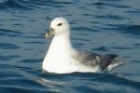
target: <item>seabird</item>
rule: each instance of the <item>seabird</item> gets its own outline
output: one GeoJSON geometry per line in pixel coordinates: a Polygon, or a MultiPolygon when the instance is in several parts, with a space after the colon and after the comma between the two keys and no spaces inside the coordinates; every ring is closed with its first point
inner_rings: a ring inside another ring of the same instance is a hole
{"type": "Polygon", "coordinates": [[[114,54],[100,54],[92,52],[86,51],[78,51],[74,48],[73,47],[71,43],[70,36],[70,27],[69,23],[65,18],[61,17],[57,17],[52,20],[50,24],[50,31],[47,33],[45,35],[46,38],[49,38],[53,36],[52,40],[47,53],[42,64],[42,67],[43,71],[51,73],[64,74],[76,72],[84,73],[88,72],[92,72],[95,73],[100,72],[106,70],[110,71],[113,68],[119,65],[124,63],[123,61],[119,61],[117,58],[118,55],[114,54]]]}

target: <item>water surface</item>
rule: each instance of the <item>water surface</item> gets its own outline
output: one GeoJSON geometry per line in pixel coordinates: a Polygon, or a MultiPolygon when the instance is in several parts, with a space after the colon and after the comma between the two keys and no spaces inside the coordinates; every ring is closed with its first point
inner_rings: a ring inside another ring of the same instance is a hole
{"type": "Polygon", "coordinates": [[[139,58],[140,52],[140,11],[139,0],[79,0],[65,0],[67,1],[59,0],[0,0],[0,70],[0,92],[3,93],[68,93],[128,93],[140,93],[140,62],[139,58]],[[49,23],[53,18],[58,16],[62,16],[68,19],[71,25],[72,32],[71,33],[72,42],[75,48],[82,49],[105,54],[106,53],[115,53],[119,55],[121,59],[125,60],[129,63],[119,67],[108,73],[97,74],[89,73],[81,74],[83,73],[77,73],[64,75],[46,74],[42,74],[41,69],[41,65],[48,48],[50,40],[45,39],[44,35],[49,28],[49,23]]]}

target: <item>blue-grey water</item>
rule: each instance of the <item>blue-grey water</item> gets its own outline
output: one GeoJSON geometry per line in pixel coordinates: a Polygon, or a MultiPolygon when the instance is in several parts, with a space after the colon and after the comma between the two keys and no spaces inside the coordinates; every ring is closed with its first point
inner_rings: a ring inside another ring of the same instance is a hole
{"type": "Polygon", "coordinates": [[[0,0],[0,93],[140,93],[140,0],[0,0]],[[49,28],[49,23],[53,18],[58,16],[62,16],[68,19],[71,25],[72,32],[71,33],[72,42],[75,48],[79,49],[88,50],[99,53],[114,53],[118,54],[120,58],[128,62],[128,63],[117,68],[110,72],[106,73],[95,74],[91,73],[78,73],[62,75],[52,74],[42,74],[41,69],[41,65],[44,57],[47,51],[49,44],[51,40],[45,39],[44,35],[49,28]]]}

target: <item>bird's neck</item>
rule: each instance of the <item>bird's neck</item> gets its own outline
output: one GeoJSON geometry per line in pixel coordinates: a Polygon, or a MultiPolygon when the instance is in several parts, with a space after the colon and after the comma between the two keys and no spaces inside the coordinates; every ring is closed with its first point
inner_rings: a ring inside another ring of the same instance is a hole
{"type": "Polygon", "coordinates": [[[48,54],[51,53],[49,54],[58,55],[67,55],[71,54],[71,52],[75,51],[71,44],[70,38],[70,34],[60,34],[62,35],[58,35],[53,38],[49,48],[48,54]]]}

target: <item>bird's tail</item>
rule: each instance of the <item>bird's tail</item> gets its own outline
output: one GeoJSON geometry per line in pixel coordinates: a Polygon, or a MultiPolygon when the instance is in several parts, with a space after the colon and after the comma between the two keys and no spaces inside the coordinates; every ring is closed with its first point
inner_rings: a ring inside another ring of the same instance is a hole
{"type": "Polygon", "coordinates": [[[108,65],[107,70],[110,71],[114,68],[118,67],[128,62],[126,62],[126,61],[118,59],[113,59],[110,65],[108,65]]]}

